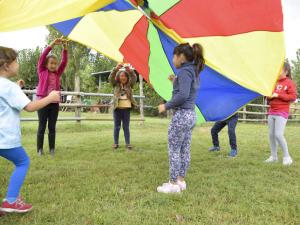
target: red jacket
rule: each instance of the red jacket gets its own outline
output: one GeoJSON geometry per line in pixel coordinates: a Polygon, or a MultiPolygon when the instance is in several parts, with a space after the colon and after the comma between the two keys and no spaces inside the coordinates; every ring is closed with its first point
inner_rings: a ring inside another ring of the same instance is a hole
{"type": "MultiPolygon", "coordinates": [[[[45,66],[45,61],[47,56],[51,50],[52,49],[51,46],[48,46],[43,52],[40,57],[37,68],[38,72],[39,81],[37,89],[37,96],[41,97],[45,97],[47,96],[48,84],[49,71],[48,70],[45,66]]],[[[56,87],[60,87],[60,78],[67,64],[68,56],[67,51],[68,50],[64,49],[62,55],[62,59],[61,63],[58,68],[58,69],[55,74],[56,74],[56,87]]]]}
{"type": "Polygon", "coordinates": [[[290,79],[288,78],[284,78],[280,80],[279,79],[276,85],[273,93],[277,93],[279,97],[275,98],[268,98],[270,107],[269,112],[276,113],[276,112],[280,113],[285,112],[285,113],[289,113],[290,102],[295,101],[297,98],[296,84],[290,79]]]}

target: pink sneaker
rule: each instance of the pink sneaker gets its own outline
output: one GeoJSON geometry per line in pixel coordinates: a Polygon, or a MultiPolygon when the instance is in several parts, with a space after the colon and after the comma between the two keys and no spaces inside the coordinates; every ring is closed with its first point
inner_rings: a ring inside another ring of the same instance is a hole
{"type": "Polygon", "coordinates": [[[25,203],[20,197],[13,203],[10,203],[5,199],[2,203],[0,210],[0,211],[9,213],[13,212],[20,213],[25,213],[31,211],[33,207],[31,206],[33,205],[25,203]]]}

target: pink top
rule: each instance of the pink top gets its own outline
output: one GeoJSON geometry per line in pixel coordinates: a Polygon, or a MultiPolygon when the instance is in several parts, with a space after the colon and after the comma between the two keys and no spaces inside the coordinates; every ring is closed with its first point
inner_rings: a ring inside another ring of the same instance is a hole
{"type": "Polygon", "coordinates": [[[68,58],[67,50],[65,49],[63,50],[62,55],[62,59],[61,63],[58,68],[54,73],[49,72],[47,68],[45,66],[45,61],[47,56],[51,50],[51,46],[48,46],[43,52],[40,57],[38,64],[38,71],[39,81],[37,89],[37,97],[40,98],[46,97],[51,91],[49,90],[60,90],[60,78],[67,64],[68,58]]]}
{"type": "Polygon", "coordinates": [[[271,109],[268,113],[268,115],[278,116],[285,117],[283,118],[288,119],[289,115],[289,113],[287,112],[272,112],[271,109]]]}
{"type": "Polygon", "coordinates": [[[51,92],[52,91],[59,91],[59,88],[57,86],[56,77],[55,73],[51,73],[50,71],[48,78],[48,83],[47,94],[48,96],[51,92]]]}

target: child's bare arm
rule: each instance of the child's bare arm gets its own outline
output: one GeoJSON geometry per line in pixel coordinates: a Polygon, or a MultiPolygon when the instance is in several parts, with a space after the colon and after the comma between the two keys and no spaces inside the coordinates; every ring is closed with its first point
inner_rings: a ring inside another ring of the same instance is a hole
{"type": "Polygon", "coordinates": [[[43,108],[49,104],[53,102],[58,102],[60,99],[60,95],[58,91],[52,91],[48,96],[40,100],[35,101],[31,102],[27,105],[25,106],[24,110],[28,112],[33,112],[43,108]]]}

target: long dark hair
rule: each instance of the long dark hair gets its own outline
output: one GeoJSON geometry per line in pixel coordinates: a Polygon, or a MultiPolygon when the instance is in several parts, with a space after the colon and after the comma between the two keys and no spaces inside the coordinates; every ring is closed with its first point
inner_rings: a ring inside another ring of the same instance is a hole
{"type": "Polygon", "coordinates": [[[173,53],[174,55],[178,55],[183,54],[189,62],[194,62],[196,66],[196,71],[195,69],[196,76],[199,76],[199,73],[204,69],[205,61],[203,54],[203,48],[200,44],[196,43],[191,46],[189,43],[184,43],[175,47],[173,53]]]}
{"type": "Polygon", "coordinates": [[[292,79],[291,67],[289,63],[290,62],[285,62],[283,67],[284,71],[288,74],[286,76],[290,79],[292,79]]]}

